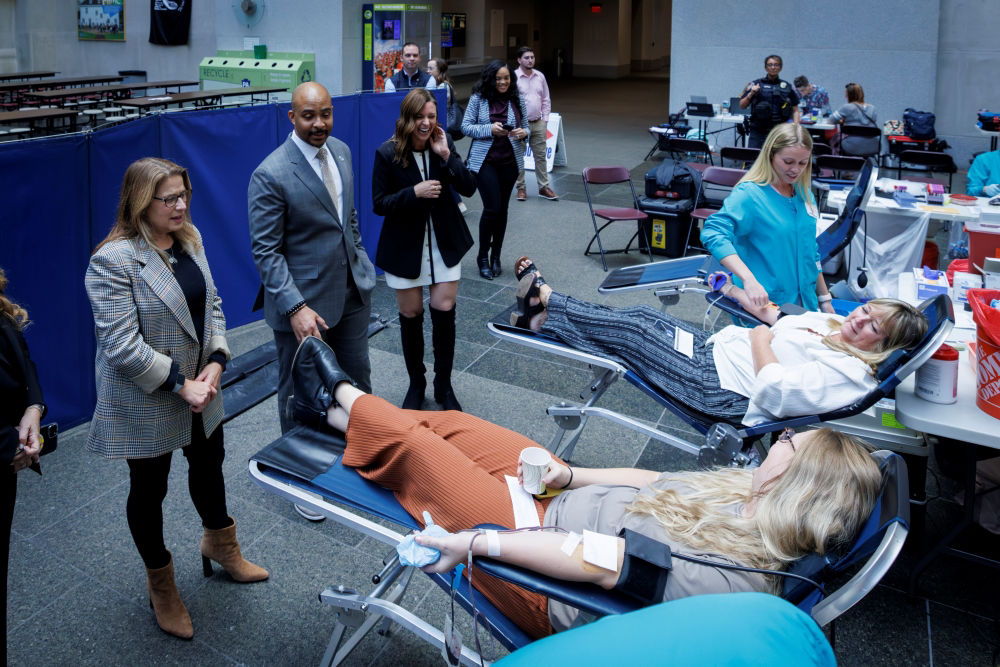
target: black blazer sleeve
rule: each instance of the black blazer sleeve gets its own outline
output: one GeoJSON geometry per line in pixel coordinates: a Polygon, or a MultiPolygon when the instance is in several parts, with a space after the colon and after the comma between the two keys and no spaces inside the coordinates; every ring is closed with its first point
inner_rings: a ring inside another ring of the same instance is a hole
{"type": "MultiPolygon", "coordinates": [[[[11,350],[12,358],[6,359],[3,368],[10,370],[8,380],[19,388],[13,395],[2,397],[5,404],[3,408],[5,417],[0,427],[0,464],[9,464],[12,460],[18,444],[18,436],[16,428],[26,408],[31,405],[38,404],[42,405],[43,417],[46,411],[42,392],[35,365],[31,359],[26,341],[22,333],[11,324],[5,322],[0,324],[0,334],[6,337],[9,345],[4,347],[11,350]]],[[[9,371],[0,369],[4,374],[9,371]]]]}
{"type": "Polygon", "coordinates": [[[420,182],[418,178],[414,179],[401,164],[394,162],[394,144],[386,142],[376,151],[372,177],[373,212],[378,215],[386,217],[406,211],[418,204],[418,198],[415,194],[413,186],[420,182]]]}

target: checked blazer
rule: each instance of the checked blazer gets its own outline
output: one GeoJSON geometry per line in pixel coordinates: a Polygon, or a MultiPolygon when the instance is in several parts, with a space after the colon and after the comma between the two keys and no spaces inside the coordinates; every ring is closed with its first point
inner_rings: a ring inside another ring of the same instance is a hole
{"type": "MultiPolygon", "coordinates": [[[[199,234],[199,249],[189,253],[204,276],[206,292],[203,344],[201,348],[182,289],[159,254],[140,239],[119,239],[105,244],[91,258],[84,281],[95,319],[97,342],[96,368],[97,402],[86,448],[107,458],[152,458],[191,443],[192,415],[189,405],[177,394],[159,388],[168,378],[172,361],[177,361],[181,372],[188,378],[195,378],[216,350],[230,357],[225,337],[225,319],[199,234]]],[[[202,413],[206,437],[220,424],[224,413],[221,391],[202,413]]]]}

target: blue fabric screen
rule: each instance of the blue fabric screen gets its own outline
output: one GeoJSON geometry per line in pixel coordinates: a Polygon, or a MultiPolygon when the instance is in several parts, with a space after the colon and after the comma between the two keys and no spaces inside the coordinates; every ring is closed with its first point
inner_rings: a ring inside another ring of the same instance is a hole
{"type": "Polygon", "coordinates": [[[0,264],[9,279],[8,296],[27,310],[32,323],[24,331],[32,357],[36,364],[51,419],[58,419],[63,427],[88,420],[95,399],[93,322],[83,280],[90,252],[90,179],[88,167],[88,139],[84,134],[25,142],[9,142],[0,149],[0,174],[13,192],[13,198],[6,202],[0,247],[0,264]]]}
{"type": "Polygon", "coordinates": [[[202,234],[213,277],[222,299],[228,327],[234,327],[259,319],[261,314],[250,312],[261,280],[250,251],[247,208],[247,189],[252,171],[274,148],[274,124],[275,106],[260,106],[166,114],[160,116],[161,156],[187,168],[192,182],[192,221],[202,234]]]}

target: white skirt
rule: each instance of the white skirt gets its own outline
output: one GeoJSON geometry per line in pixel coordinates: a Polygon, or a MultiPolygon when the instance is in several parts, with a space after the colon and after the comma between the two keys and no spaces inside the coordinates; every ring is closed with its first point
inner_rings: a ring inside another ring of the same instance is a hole
{"type": "Polygon", "coordinates": [[[421,269],[420,275],[413,279],[400,277],[385,271],[387,285],[393,289],[405,289],[446,282],[458,281],[461,276],[461,262],[452,267],[447,267],[439,251],[432,225],[428,225],[426,229],[422,246],[421,269]]]}

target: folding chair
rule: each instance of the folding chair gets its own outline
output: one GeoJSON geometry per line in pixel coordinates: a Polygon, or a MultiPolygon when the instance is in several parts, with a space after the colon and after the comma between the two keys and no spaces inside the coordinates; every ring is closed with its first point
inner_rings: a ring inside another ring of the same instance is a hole
{"type": "Polygon", "coordinates": [[[840,154],[845,156],[868,157],[878,158],[881,152],[881,139],[882,135],[881,128],[861,125],[851,125],[845,124],[840,127],[841,140],[840,141],[840,154]],[[862,139],[869,139],[864,144],[873,144],[873,150],[860,151],[852,151],[844,145],[844,140],[851,137],[862,139]]]}
{"type": "Polygon", "coordinates": [[[585,251],[585,256],[593,254],[591,248],[595,240],[597,241],[604,271],[608,271],[605,255],[610,254],[628,253],[631,244],[638,236],[640,248],[645,244],[648,257],[652,262],[652,253],[645,235],[641,233],[641,222],[648,219],[647,214],[641,211],[628,169],[623,166],[598,166],[584,168],[582,176],[594,228],[594,233],[585,251]],[[613,185],[627,182],[633,203],[633,208],[610,207],[595,208],[590,190],[590,185],[613,185]],[[605,250],[599,233],[612,223],[620,221],[637,221],[637,230],[629,240],[624,249],[616,250],[605,250]],[[598,227],[597,218],[604,220],[604,224],[598,227]]]}
{"type": "Polygon", "coordinates": [[[709,144],[705,140],[670,137],[667,144],[667,149],[670,154],[671,158],[683,160],[692,167],[702,171],[714,164],[714,162],[709,144]],[[687,157],[691,156],[700,157],[701,161],[687,161],[687,157]]]}
{"type": "MultiPolygon", "coordinates": [[[[710,200],[720,205],[731,190],[745,174],[746,170],[714,166],[706,169],[702,176],[701,187],[695,199],[696,205],[703,200],[709,201],[705,194],[707,186],[714,186],[719,189],[725,189],[725,195],[720,199],[714,197],[710,200]]],[[[720,209],[709,207],[697,207],[692,212],[688,235],[688,240],[698,220],[702,222],[720,209]]],[[[691,248],[705,252],[700,246],[692,246],[688,244],[685,253],[691,248]]]]}
{"type": "MultiPolygon", "coordinates": [[[[952,177],[957,168],[951,156],[945,152],[910,150],[905,150],[900,153],[897,168],[897,179],[901,179],[902,170],[918,170],[932,173],[937,172],[948,174],[947,189],[950,193],[952,182],[952,177]],[[912,166],[904,166],[905,163],[912,166]]],[[[927,182],[943,184],[942,182],[931,179],[927,182]]]]}
{"type": "Polygon", "coordinates": [[[861,157],[826,155],[818,155],[815,159],[815,164],[819,173],[813,179],[821,182],[834,180],[835,181],[844,179],[843,175],[846,171],[854,174],[861,171],[865,164],[865,159],[861,157]]]}
{"type": "Polygon", "coordinates": [[[720,149],[720,160],[721,166],[725,166],[725,161],[729,160],[736,164],[736,168],[747,169],[755,162],[760,153],[760,148],[750,148],[731,146],[727,146],[720,149]]]}

